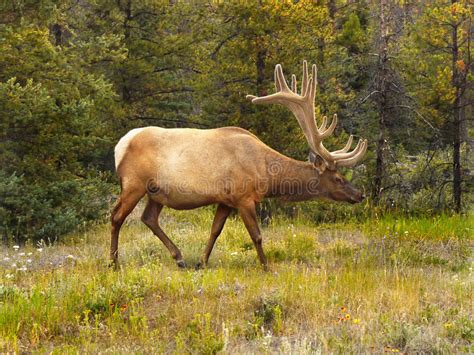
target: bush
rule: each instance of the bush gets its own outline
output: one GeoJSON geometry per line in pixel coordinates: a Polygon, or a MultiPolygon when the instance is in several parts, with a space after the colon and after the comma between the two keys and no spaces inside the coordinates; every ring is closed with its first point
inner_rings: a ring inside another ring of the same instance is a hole
{"type": "MultiPolygon", "coordinates": [[[[104,175],[98,172],[110,159],[114,131],[110,129],[109,120],[113,117],[115,93],[111,84],[103,76],[90,73],[86,62],[100,60],[97,56],[89,57],[82,55],[80,46],[56,46],[51,43],[48,28],[27,24],[17,27],[0,27],[1,49],[0,70],[0,238],[18,241],[45,239],[53,240],[87,221],[99,218],[107,204],[107,193],[109,189],[104,175]]],[[[103,45],[102,54],[107,57],[113,41],[103,45]]]]}
{"type": "Polygon", "coordinates": [[[24,177],[14,175],[8,176],[0,172],[0,234],[3,240],[9,240],[22,243],[28,239],[37,240],[41,239],[48,240],[55,240],[61,235],[72,231],[80,224],[100,218],[109,204],[108,198],[110,186],[100,178],[71,180],[32,184],[28,183],[24,177]]]}

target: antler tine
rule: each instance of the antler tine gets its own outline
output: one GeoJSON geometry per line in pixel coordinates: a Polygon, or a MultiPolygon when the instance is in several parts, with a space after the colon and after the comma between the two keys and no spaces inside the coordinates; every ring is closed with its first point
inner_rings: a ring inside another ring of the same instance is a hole
{"type": "Polygon", "coordinates": [[[344,153],[348,152],[352,144],[353,140],[353,135],[350,135],[348,140],[345,146],[341,149],[334,152],[335,153],[344,153]]]}
{"type": "Polygon", "coordinates": [[[353,162],[353,157],[358,156],[362,157],[361,151],[365,150],[364,145],[364,140],[360,140],[354,150],[348,153],[344,153],[336,154],[334,152],[330,152],[326,149],[320,140],[315,151],[322,157],[322,158],[328,162],[329,166],[335,167],[338,166],[347,166],[348,162],[353,162]],[[345,161],[344,165],[335,165],[340,161],[345,161]]]}
{"type": "Polygon", "coordinates": [[[291,102],[296,103],[299,105],[303,99],[301,96],[293,92],[288,86],[285,78],[283,72],[281,65],[277,64],[274,71],[276,93],[267,96],[259,97],[252,95],[247,95],[246,98],[251,100],[255,104],[277,103],[284,104],[287,102],[291,102]]]}
{"type": "Polygon", "coordinates": [[[319,130],[322,131],[320,130],[324,131],[326,130],[327,122],[327,116],[323,116],[321,125],[318,130],[319,130]]]}
{"type": "Polygon", "coordinates": [[[281,90],[281,86],[280,81],[278,75],[278,68],[279,64],[278,63],[275,67],[274,72],[274,81],[276,92],[282,91],[281,90]]]}
{"type": "Polygon", "coordinates": [[[365,155],[368,145],[368,144],[367,140],[363,140],[361,147],[358,153],[352,157],[350,158],[340,160],[336,161],[336,166],[341,167],[349,167],[353,166],[365,155]]]}
{"type": "Polygon", "coordinates": [[[344,152],[340,153],[332,152],[331,155],[333,156],[333,160],[342,160],[353,157],[354,156],[359,153],[359,152],[362,148],[363,142],[362,138],[361,140],[360,138],[355,148],[350,152],[344,152]]]}
{"type": "Polygon", "coordinates": [[[312,84],[310,87],[310,93],[309,97],[310,97],[313,103],[314,103],[315,96],[317,87],[317,68],[315,64],[313,64],[312,67],[312,84]]]}
{"type": "Polygon", "coordinates": [[[308,73],[307,62],[305,59],[303,62],[303,72],[302,83],[301,92],[301,96],[305,96],[308,89],[308,73]]]}
{"type": "Polygon", "coordinates": [[[297,83],[296,76],[293,74],[292,73],[291,89],[293,92],[297,94],[297,83]]]}
{"type": "Polygon", "coordinates": [[[251,95],[246,95],[254,104],[276,103],[284,105],[291,110],[296,117],[300,125],[312,151],[320,155],[327,163],[330,167],[341,166],[349,166],[356,163],[363,155],[367,148],[367,140],[360,140],[354,149],[349,152],[354,137],[350,136],[344,148],[331,152],[326,149],[323,144],[323,139],[331,135],[335,129],[339,118],[335,114],[328,128],[328,120],[326,116],[322,117],[322,124],[318,127],[315,118],[314,101],[317,89],[317,67],[313,63],[311,71],[311,77],[308,73],[308,66],[307,61],[303,61],[303,74],[301,86],[301,95],[298,94],[298,88],[296,76],[292,74],[290,87],[288,87],[281,65],[277,64],[274,72],[276,93],[262,97],[258,97],[251,95]]]}
{"type": "Polygon", "coordinates": [[[280,91],[286,92],[290,91],[283,73],[282,66],[279,64],[277,64],[276,69],[276,73],[279,83],[280,87],[280,91]]]}
{"type": "MultiPolygon", "coordinates": [[[[337,116],[337,114],[334,114],[333,119],[329,127],[323,131],[321,133],[322,128],[319,130],[320,132],[321,139],[325,138],[331,135],[333,132],[336,126],[338,121],[337,116]]],[[[322,122],[326,123],[325,121],[322,122]]],[[[325,129],[325,124],[324,127],[325,129]]]]}

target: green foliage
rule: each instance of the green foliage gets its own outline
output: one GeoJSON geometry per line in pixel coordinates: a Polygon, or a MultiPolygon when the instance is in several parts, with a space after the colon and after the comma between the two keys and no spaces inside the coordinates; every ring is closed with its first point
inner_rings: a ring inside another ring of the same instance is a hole
{"type": "Polygon", "coordinates": [[[187,353],[191,354],[195,353],[204,354],[216,354],[223,349],[224,343],[221,335],[215,333],[211,324],[211,314],[207,313],[208,314],[196,314],[194,319],[176,336],[176,353],[187,353]]]}
{"type": "Polygon", "coordinates": [[[106,175],[96,170],[110,149],[110,141],[105,120],[109,112],[106,107],[113,104],[114,93],[112,87],[102,76],[89,73],[84,63],[87,58],[79,58],[76,47],[61,48],[51,45],[48,30],[34,26],[24,26],[13,30],[8,27],[0,29],[1,37],[0,79],[6,81],[0,82],[1,142],[0,160],[2,164],[1,201],[2,224],[0,233],[2,237],[19,241],[31,238],[53,239],[71,230],[85,221],[97,219],[106,208],[109,190],[104,184],[106,175]]]}
{"type": "Polygon", "coordinates": [[[10,176],[0,173],[0,218],[1,222],[0,233],[5,240],[19,242],[42,239],[48,241],[53,241],[60,236],[70,232],[86,222],[96,220],[102,217],[104,212],[110,206],[106,196],[110,193],[110,187],[101,177],[84,179],[81,178],[39,183],[31,183],[24,175],[18,176],[14,174],[10,176]]]}
{"type": "Polygon", "coordinates": [[[360,53],[364,46],[366,41],[366,35],[363,30],[361,26],[359,18],[357,13],[351,13],[348,18],[344,24],[340,35],[338,39],[339,43],[348,49],[351,53],[360,53]]]}
{"type": "Polygon", "coordinates": [[[262,295],[255,303],[255,307],[253,320],[249,324],[250,328],[246,336],[251,338],[258,337],[262,337],[266,335],[266,332],[270,332],[277,336],[282,332],[283,316],[283,311],[281,301],[277,295],[273,294],[271,295],[262,295]]]}
{"type": "Polygon", "coordinates": [[[409,94],[416,98],[421,115],[416,118],[420,126],[428,130],[427,121],[438,130],[442,137],[449,142],[453,128],[448,122],[452,120],[452,106],[455,96],[455,90],[452,80],[453,74],[452,53],[446,50],[446,44],[450,43],[452,35],[452,25],[458,26],[459,60],[455,65],[468,76],[467,80],[472,80],[472,73],[466,70],[466,66],[474,52],[470,47],[468,39],[469,33],[469,22],[470,9],[467,1],[460,1],[454,4],[447,2],[435,1],[432,7],[427,8],[415,23],[411,24],[401,47],[402,48],[399,66],[403,66],[400,72],[406,82],[409,94]]]}
{"type": "MultiPolygon", "coordinates": [[[[245,94],[263,95],[274,91],[273,72],[276,63],[282,63],[288,80],[292,72],[301,77],[302,59],[306,58],[312,63],[321,57],[318,63],[320,70],[320,90],[317,101],[317,111],[326,114],[337,112],[341,105],[351,94],[340,80],[339,68],[328,64],[344,54],[335,46],[332,30],[326,23],[328,14],[326,6],[308,1],[282,3],[268,1],[261,3],[254,2],[220,3],[213,8],[215,12],[215,21],[210,23],[210,31],[213,35],[205,48],[212,55],[199,63],[201,72],[196,92],[196,102],[202,110],[201,114],[212,126],[235,125],[248,129],[257,134],[263,141],[279,151],[299,159],[306,158],[308,148],[300,128],[289,112],[285,109],[270,106],[258,107],[245,100],[245,94]]],[[[340,119],[343,125],[346,120],[345,114],[341,114],[340,119]]]]}
{"type": "MultiPolygon", "coordinates": [[[[365,162],[350,174],[352,182],[368,191],[373,183],[379,112],[372,101],[377,57],[372,55],[378,44],[378,9],[365,2],[266,1],[256,2],[176,2],[158,1],[47,1],[7,1],[0,9],[0,156],[2,180],[1,213],[2,238],[54,238],[102,214],[110,196],[105,185],[113,168],[112,146],[129,129],[146,125],[207,128],[234,125],[249,129],[274,149],[297,159],[306,159],[308,146],[296,121],[286,109],[276,106],[256,106],[245,100],[245,94],[265,95],[273,91],[273,71],[275,63],[282,63],[288,79],[291,72],[300,77],[302,59],[318,64],[318,93],[316,103],[316,117],[338,113],[339,124],[334,137],[327,139],[326,146],[337,150],[351,134],[367,138],[371,144],[365,162]]],[[[315,221],[359,220],[379,213],[423,214],[443,212],[451,207],[452,186],[449,161],[453,158],[448,149],[452,132],[453,70],[466,74],[465,81],[472,80],[467,1],[458,1],[454,5],[436,1],[431,3],[390,2],[388,24],[391,42],[388,52],[397,54],[389,58],[392,75],[389,93],[390,118],[387,124],[384,187],[379,205],[372,209],[370,203],[355,207],[319,202],[285,206],[273,201],[266,205],[293,217],[301,212],[315,221]],[[459,23],[460,60],[452,66],[450,55],[443,47],[450,39],[450,23],[459,23]],[[432,26],[432,19],[441,26],[432,26]]],[[[472,163],[467,159],[471,145],[462,148],[463,186],[468,190],[472,184],[472,163]]],[[[472,90],[466,87],[465,117],[471,113],[472,90]]],[[[468,209],[473,199],[467,196],[463,205],[468,209]]]]}
{"type": "MultiPolygon", "coordinates": [[[[452,148],[447,148],[428,151],[424,153],[416,155],[409,155],[401,145],[394,150],[394,154],[399,157],[396,163],[390,164],[387,168],[387,173],[386,182],[390,188],[387,188],[380,204],[381,208],[389,211],[406,212],[419,215],[427,215],[448,212],[453,206],[452,199],[451,170],[451,166],[445,162],[452,160],[452,148]]],[[[467,156],[468,145],[462,145],[461,152],[463,158],[461,162],[468,170],[471,164],[467,156]]],[[[466,208],[473,202],[472,197],[467,195],[464,201],[466,208]]]]}

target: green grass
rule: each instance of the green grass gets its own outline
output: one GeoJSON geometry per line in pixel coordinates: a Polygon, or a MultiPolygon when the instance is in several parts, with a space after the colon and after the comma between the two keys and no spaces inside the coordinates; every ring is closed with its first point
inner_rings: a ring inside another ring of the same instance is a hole
{"type": "MultiPolygon", "coordinates": [[[[240,220],[231,217],[218,241],[206,270],[178,269],[160,241],[139,221],[136,212],[122,230],[119,249],[122,269],[114,271],[107,267],[109,225],[99,225],[84,233],[72,235],[53,246],[23,246],[17,251],[11,247],[0,249],[0,352],[93,352],[97,351],[155,353],[245,353],[278,352],[284,353],[343,352],[429,352],[446,353],[473,352],[474,330],[472,301],[473,281],[473,217],[448,216],[420,219],[399,219],[385,218],[360,224],[312,225],[307,221],[276,220],[267,228],[263,229],[265,250],[270,262],[270,272],[264,272],[258,264],[255,250],[240,220]]],[[[198,211],[183,212],[164,211],[162,219],[163,228],[182,251],[189,266],[196,264],[207,240],[212,218],[212,208],[198,211]]]]}

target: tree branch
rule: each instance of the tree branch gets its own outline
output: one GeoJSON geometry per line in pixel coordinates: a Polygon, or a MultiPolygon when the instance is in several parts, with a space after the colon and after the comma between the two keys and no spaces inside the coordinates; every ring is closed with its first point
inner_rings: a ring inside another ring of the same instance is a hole
{"type": "Polygon", "coordinates": [[[417,114],[426,124],[436,132],[438,133],[439,131],[439,129],[435,128],[421,113],[412,107],[408,105],[404,105],[398,104],[400,105],[395,105],[390,108],[394,108],[397,107],[409,109],[410,110],[417,114]]]}

